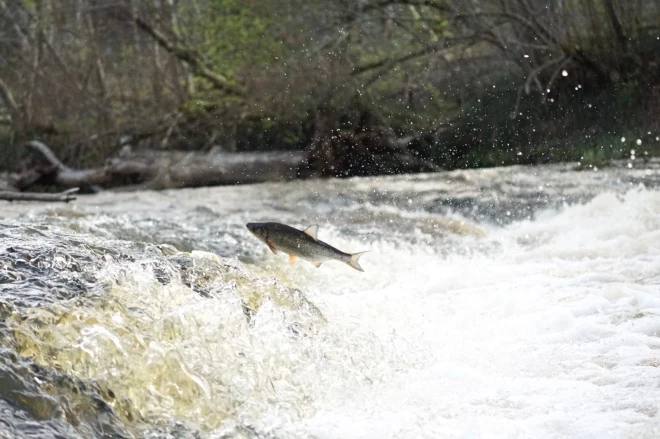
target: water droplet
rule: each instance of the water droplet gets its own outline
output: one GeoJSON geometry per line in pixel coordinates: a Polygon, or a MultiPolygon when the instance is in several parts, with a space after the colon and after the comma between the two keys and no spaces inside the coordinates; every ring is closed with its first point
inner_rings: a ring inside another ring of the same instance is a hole
{"type": "Polygon", "coordinates": [[[568,75],[568,74],[567,70],[562,70],[562,75],[563,77],[567,77],[568,75]]]}
{"type": "Polygon", "coordinates": [[[626,140],[626,138],[625,137],[621,137],[621,142],[625,142],[626,140]]]}
{"type": "Polygon", "coordinates": [[[640,139],[638,139],[637,138],[636,143],[638,146],[641,145],[642,145],[642,140],[640,139]]]}

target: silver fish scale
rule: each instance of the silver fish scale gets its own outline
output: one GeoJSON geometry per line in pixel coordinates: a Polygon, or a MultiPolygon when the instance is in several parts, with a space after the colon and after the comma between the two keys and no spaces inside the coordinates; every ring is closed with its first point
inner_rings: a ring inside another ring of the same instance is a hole
{"type": "Polygon", "coordinates": [[[295,234],[286,232],[281,234],[269,235],[269,239],[279,251],[282,251],[288,254],[294,254],[303,259],[321,261],[319,260],[336,259],[343,261],[350,260],[350,255],[335,249],[321,240],[315,240],[310,236],[302,232],[298,232],[297,237],[295,234]]]}

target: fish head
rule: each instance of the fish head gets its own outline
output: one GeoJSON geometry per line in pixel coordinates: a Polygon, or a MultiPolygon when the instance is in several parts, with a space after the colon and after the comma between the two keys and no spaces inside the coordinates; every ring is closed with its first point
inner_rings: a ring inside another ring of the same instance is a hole
{"type": "Polygon", "coordinates": [[[251,222],[246,224],[247,229],[258,238],[266,243],[268,236],[268,228],[266,223],[261,223],[251,222]]]}

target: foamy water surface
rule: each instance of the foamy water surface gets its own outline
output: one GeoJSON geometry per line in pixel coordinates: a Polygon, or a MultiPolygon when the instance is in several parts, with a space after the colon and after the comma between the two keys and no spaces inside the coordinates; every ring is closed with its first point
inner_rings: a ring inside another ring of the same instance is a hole
{"type": "Polygon", "coordinates": [[[8,420],[0,424],[0,437],[38,437],[37,432],[69,432],[72,437],[99,437],[111,430],[121,437],[200,437],[347,438],[507,438],[512,437],[651,438],[660,436],[660,196],[660,170],[652,164],[640,169],[619,168],[596,172],[574,172],[569,167],[509,168],[408,177],[309,182],[92,196],[68,206],[1,205],[0,298],[5,355],[0,371],[0,390],[8,420]],[[360,261],[366,273],[330,261],[318,269],[303,261],[291,266],[283,255],[275,256],[245,230],[246,221],[277,220],[301,227],[319,223],[319,238],[347,252],[370,250],[360,261]],[[102,399],[108,406],[108,413],[73,397],[62,377],[73,380],[91,400],[102,399]],[[16,397],[27,388],[36,401],[16,397]],[[20,427],[27,422],[37,423],[33,430],[20,427]]]}

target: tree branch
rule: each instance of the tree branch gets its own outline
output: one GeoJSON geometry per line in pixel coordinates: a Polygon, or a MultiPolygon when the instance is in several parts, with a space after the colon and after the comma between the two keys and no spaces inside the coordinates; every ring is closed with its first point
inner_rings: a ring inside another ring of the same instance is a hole
{"type": "Polygon", "coordinates": [[[10,89],[6,83],[0,78],[0,97],[7,107],[15,123],[18,123],[21,115],[20,109],[14,98],[12,93],[10,89]]]}
{"type": "Polygon", "coordinates": [[[59,171],[71,171],[71,169],[64,165],[50,149],[42,142],[35,140],[27,142],[27,146],[40,153],[53,167],[59,171]]]}
{"type": "Polygon", "coordinates": [[[447,6],[437,1],[431,0],[380,0],[366,5],[359,10],[363,13],[369,12],[381,9],[393,5],[406,5],[419,7],[421,6],[425,6],[444,12],[451,10],[447,6]]]}
{"type": "Polygon", "coordinates": [[[388,68],[421,56],[438,53],[447,48],[446,45],[453,43],[465,43],[469,44],[474,42],[478,39],[472,35],[470,37],[454,39],[444,39],[436,43],[427,45],[418,50],[402,56],[382,59],[374,62],[355,67],[351,74],[354,76],[382,67],[388,68]]]}
{"type": "Polygon", "coordinates": [[[0,200],[11,201],[32,201],[55,202],[69,202],[78,198],[74,195],[80,188],[73,188],[62,192],[53,194],[49,193],[14,192],[12,191],[0,191],[0,200]]]}
{"type": "Polygon", "coordinates": [[[244,92],[241,88],[233,84],[225,77],[221,74],[212,70],[202,59],[201,55],[195,51],[172,41],[163,33],[138,16],[136,16],[132,18],[140,30],[144,32],[152,38],[164,49],[182,61],[186,62],[196,74],[210,82],[216,89],[220,90],[232,95],[242,96],[244,92]]]}
{"type": "Polygon", "coordinates": [[[613,5],[612,0],[603,0],[604,5],[608,15],[611,22],[622,52],[627,52],[627,39],[620,21],[617,15],[613,5]]]}
{"type": "Polygon", "coordinates": [[[40,153],[50,164],[55,172],[55,179],[57,184],[67,187],[77,187],[83,185],[89,185],[93,192],[101,192],[102,188],[98,184],[104,183],[107,178],[105,169],[77,170],[70,168],[60,161],[50,148],[40,141],[33,140],[27,143],[27,146],[40,153]]]}

